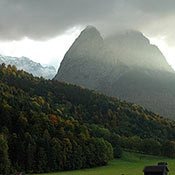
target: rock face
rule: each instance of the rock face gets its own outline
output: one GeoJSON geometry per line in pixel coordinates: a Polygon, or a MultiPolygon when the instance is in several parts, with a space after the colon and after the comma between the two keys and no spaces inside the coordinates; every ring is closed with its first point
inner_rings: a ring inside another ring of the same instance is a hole
{"type": "Polygon", "coordinates": [[[39,63],[37,63],[33,61],[28,58],[24,57],[19,58],[17,57],[4,56],[0,55],[0,64],[5,63],[7,65],[14,65],[18,68],[17,69],[21,70],[22,69],[27,72],[33,74],[34,76],[41,77],[41,76],[47,79],[51,79],[55,76],[56,72],[56,69],[52,66],[45,66],[45,67],[43,66],[39,63]]]}
{"type": "Polygon", "coordinates": [[[144,106],[168,118],[175,118],[175,97],[175,72],[167,62],[165,58],[157,47],[150,44],[149,40],[141,33],[136,31],[126,31],[107,38],[103,39],[97,29],[91,26],[83,30],[66,54],[54,79],[61,81],[67,82],[81,86],[104,93],[108,95],[124,99],[144,106]]]}

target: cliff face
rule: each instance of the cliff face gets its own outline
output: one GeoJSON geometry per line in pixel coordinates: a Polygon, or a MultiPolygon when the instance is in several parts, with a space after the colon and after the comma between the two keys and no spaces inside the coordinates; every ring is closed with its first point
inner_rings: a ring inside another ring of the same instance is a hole
{"type": "Polygon", "coordinates": [[[65,55],[57,74],[55,77],[56,80],[67,82],[81,86],[104,93],[108,95],[121,98],[144,106],[169,118],[173,118],[175,110],[173,107],[175,104],[175,93],[173,89],[175,89],[175,76],[174,71],[168,63],[163,55],[157,47],[150,44],[149,40],[141,33],[136,31],[126,31],[107,38],[104,40],[97,29],[91,26],[86,28],[75,41],[71,47],[65,55]]]}

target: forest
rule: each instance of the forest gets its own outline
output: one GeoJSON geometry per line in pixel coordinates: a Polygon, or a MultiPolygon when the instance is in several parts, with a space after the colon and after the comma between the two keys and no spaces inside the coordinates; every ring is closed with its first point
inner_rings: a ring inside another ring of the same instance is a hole
{"type": "Polygon", "coordinates": [[[122,155],[122,149],[149,154],[160,155],[170,157],[175,157],[175,122],[164,118],[158,114],[150,111],[141,106],[132,103],[128,103],[120,99],[113,98],[87,89],[66,83],[59,82],[55,80],[45,80],[43,77],[39,78],[27,73],[22,70],[17,70],[15,66],[1,64],[0,67],[0,174],[6,174],[17,171],[24,171],[30,173],[36,173],[51,172],[87,168],[105,165],[113,158],[120,158],[122,155]]]}

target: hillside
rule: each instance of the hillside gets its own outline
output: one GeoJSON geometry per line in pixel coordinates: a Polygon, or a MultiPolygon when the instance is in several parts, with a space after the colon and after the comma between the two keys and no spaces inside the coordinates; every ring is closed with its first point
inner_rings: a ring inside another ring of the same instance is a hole
{"type": "Polygon", "coordinates": [[[166,118],[175,119],[175,107],[174,109],[175,101],[175,95],[174,91],[175,87],[175,72],[167,62],[164,56],[156,46],[150,44],[149,40],[141,33],[136,31],[130,31],[118,32],[116,35],[103,39],[98,30],[93,27],[88,27],[84,29],[65,55],[57,74],[54,79],[57,80],[77,85],[106,94],[107,95],[123,99],[127,101],[141,105],[166,117],[166,118]]]}
{"type": "Polygon", "coordinates": [[[137,105],[103,95],[96,92],[73,85],[62,83],[61,82],[34,77],[22,70],[18,71],[15,66],[8,66],[7,69],[3,63],[0,67],[0,143],[0,152],[3,156],[1,163],[0,169],[3,174],[8,171],[10,167],[19,171],[34,172],[50,172],[64,170],[79,169],[99,166],[107,164],[113,157],[121,157],[121,147],[126,149],[137,150],[150,154],[163,155],[171,157],[175,157],[174,153],[175,147],[174,139],[175,137],[175,122],[165,119],[157,114],[137,105]]]}

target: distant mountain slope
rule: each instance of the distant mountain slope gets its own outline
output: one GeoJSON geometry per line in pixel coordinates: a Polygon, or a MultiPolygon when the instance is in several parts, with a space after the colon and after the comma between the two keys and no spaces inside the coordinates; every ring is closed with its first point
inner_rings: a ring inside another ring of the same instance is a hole
{"type": "Polygon", "coordinates": [[[141,33],[136,31],[126,31],[107,38],[104,40],[97,29],[93,27],[87,27],[80,35],[73,44],[65,55],[65,56],[61,64],[55,79],[61,81],[68,82],[104,93],[108,95],[121,98],[144,106],[166,117],[175,119],[175,97],[175,72],[167,62],[164,56],[156,46],[150,44],[149,40],[141,33]]]}
{"type": "Polygon", "coordinates": [[[29,59],[30,58],[23,57],[17,58],[19,57],[4,56],[0,55],[0,64],[3,63],[5,63],[7,65],[16,65],[14,66],[18,67],[16,68],[21,70],[22,69],[27,72],[30,73],[31,73],[35,76],[41,77],[41,76],[47,79],[51,79],[55,76],[56,72],[56,69],[52,66],[43,66],[39,63],[37,63],[29,59]]]}

